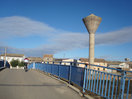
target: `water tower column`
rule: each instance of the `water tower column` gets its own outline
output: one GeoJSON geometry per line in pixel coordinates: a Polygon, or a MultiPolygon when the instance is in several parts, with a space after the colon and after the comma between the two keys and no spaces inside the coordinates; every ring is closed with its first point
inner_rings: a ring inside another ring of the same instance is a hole
{"type": "Polygon", "coordinates": [[[89,36],[89,64],[94,64],[94,51],[95,39],[95,33],[90,33],[89,36]]]}

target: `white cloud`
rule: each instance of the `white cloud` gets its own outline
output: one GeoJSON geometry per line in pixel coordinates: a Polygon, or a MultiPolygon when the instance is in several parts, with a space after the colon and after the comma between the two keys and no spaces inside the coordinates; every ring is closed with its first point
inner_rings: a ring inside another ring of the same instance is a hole
{"type": "Polygon", "coordinates": [[[128,28],[124,28],[119,30],[106,33],[101,34],[97,34],[96,37],[96,44],[99,45],[103,45],[116,44],[120,44],[130,42],[132,42],[132,27],[126,27],[128,28]]]}
{"type": "Polygon", "coordinates": [[[56,32],[56,29],[53,28],[44,23],[36,21],[31,20],[31,19],[25,17],[15,16],[11,16],[13,17],[8,17],[0,18],[0,35],[2,35],[2,38],[7,38],[12,37],[23,36],[21,37],[26,36],[28,36],[36,34],[39,35],[45,35],[49,34],[53,32],[56,32]]]}
{"type": "MultiPolygon", "coordinates": [[[[78,33],[61,30],[61,31],[50,26],[44,23],[32,20],[28,18],[24,17],[16,16],[12,16],[14,17],[10,17],[0,18],[0,33],[1,37],[0,38],[0,42],[2,42],[2,38],[4,38],[23,37],[34,35],[42,36],[48,38],[51,44],[47,44],[42,46],[38,48],[30,49],[21,49],[9,47],[11,45],[8,45],[9,49],[8,52],[12,53],[16,53],[16,52],[20,53],[24,53],[29,56],[32,55],[39,55],[39,56],[45,53],[48,53],[53,54],[58,52],[72,49],[77,48],[84,48],[88,47],[88,33],[78,33]]],[[[116,44],[120,44],[130,42],[132,41],[132,27],[128,27],[119,30],[106,33],[98,34],[96,32],[96,45],[103,45],[116,44]]]]}

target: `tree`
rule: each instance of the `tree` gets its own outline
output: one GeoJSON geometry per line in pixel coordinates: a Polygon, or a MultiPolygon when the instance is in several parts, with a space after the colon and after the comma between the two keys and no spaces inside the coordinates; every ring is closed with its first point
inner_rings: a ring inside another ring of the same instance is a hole
{"type": "Polygon", "coordinates": [[[25,66],[24,65],[24,61],[20,61],[22,62],[19,62],[18,66],[21,67],[25,66]]]}
{"type": "Polygon", "coordinates": [[[19,60],[16,60],[12,59],[12,61],[10,63],[12,67],[14,67],[18,66],[19,62],[19,60]]]}

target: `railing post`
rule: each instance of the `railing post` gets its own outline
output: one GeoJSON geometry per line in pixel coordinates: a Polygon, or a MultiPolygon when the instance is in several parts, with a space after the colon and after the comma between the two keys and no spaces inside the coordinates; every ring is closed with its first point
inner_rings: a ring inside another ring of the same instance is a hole
{"type": "Polygon", "coordinates": [[[52,73],[53,63],[51,63],[51,75],[52,73]]]}
{"type": "Polygon", "coordinates": [[[122,71],[121,77],[120,90],[118,99],[123,99],[124,98],[124,94],[125,84],[126,75],[126,71],[122,71]]]}
{"type": "Polygon", "coordinates": [[[87,64],[85,64],[84,73],[83,86],[83,94],[85,91],[86,82],[87,72],[87,64]]]}
{"type": "Polygon", "coordinates": [[[70,62],[69,73],[69,85],[71,82],[71,70],[72,62],[70,62]]]}
{"type": "Polygon", "coordinates": [[[49,71],[49,62],[46,63],[47,67],[47,75],[49,73],[48,69],[49,71]]]}
{"type": "Polygon", "coordinates": [[[60,79],[60,68],[61,62],[59,62],[58,69],[58,79],[60,79]]]}
{"type": "Polygon", "coordinates": [[[54,64],[54,60],[52,63],[52,71],[51,69],[53,75],[54,72],[53,68],[54,64]]]}
{"type": "Polygon", "coordinates": [[[35,61],[33,64],[33,69],[35,69],[35,61]]]}
{"type": "Polygon", "coordinates": [[[123,82],[122,87],[121,99],[123,99],[125,86],[125,82],[126,76],[126,72],[124,70],[123,75],[123,79],[122,82],[123,80],[122,84],[123,82]]]}

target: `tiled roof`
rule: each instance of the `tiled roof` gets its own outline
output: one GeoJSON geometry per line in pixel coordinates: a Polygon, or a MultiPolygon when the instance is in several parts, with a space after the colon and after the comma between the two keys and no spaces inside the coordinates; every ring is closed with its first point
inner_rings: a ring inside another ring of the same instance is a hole
{"type": "Polygon", "coordinates": [[[67,60],[67,58],[54,58],[54,61],[59,62],[64,61],[62,60],[67,60]]]}
{"type": "Polygon", "coordinates": [[[54,59],[55,62],[60,62],[64,59],[54,59]]]}
{"type": "MultiPolygon", "coordinates": [[[[82,62],[89,62],[89,59],[87,58],[80,58],[79,60],[82,62]]],[[[103,59],[99,59],[95,58],[94,61],[95,62],[107,62],[103,59]]]]}
{"type": "Polygon", "coordinates": [[[126,62],[127,64],[132,65],[132,62],[126,62]]]}
{"type": "Polygon", "coordinates": [[[26,57],[30,60],[28,61],[35,61],[42,62],[42,58],[40,57],[26,57]]]}
{"type": "MultiPolygon", "coordinates": [[[[11,54],[7,53],[6,56],[11,57],[23,57],[25,55],[23,54],[11,54]]],[[[5,54],[1,54],[0,56],[5,56],[5,54]]]]}
{"type": "Polygon", "coordinates": [[[122,63],[123,62],[117,61],[107,61],[108,65],[118,65],[122,63]]]}
{"type": "Polygon", "coordinates": [[[51,54],[46,54],[42,57],[49,57],[53,58],[53,55],[51,54]]]}

